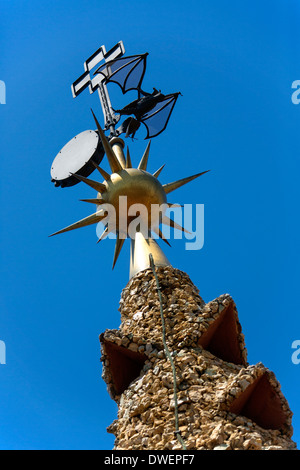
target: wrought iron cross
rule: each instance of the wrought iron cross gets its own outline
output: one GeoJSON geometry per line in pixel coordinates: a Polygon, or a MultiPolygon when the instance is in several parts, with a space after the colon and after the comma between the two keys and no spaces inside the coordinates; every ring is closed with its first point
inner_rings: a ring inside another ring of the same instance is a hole
{"type": "Polygon", "coordinates": [[[91,94],[98,90],[98,92],[104,116],[104,125],[105,129],[110,129],[113,134],[116,122],[121,118],[116,116],[112,108],[107,88],[104,82],[105,78],[102,74],[98,74],[91,78],[90,74],[91,70],[103,61],[107,62],[122,56],[126,52],[122,40],[111,49],[107,53],[104,45],[99,48],[95,53],[84,62],[84,67],[85,71],[71,86],[72,93],[74,98],[78,96],[80,93],[88,87],[91,94]]]}

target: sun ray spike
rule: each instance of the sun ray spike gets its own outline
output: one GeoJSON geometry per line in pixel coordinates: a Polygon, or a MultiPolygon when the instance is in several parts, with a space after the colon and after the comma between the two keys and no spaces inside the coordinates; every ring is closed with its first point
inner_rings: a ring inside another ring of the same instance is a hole
{"type": "Polygon", "coordinates": [[[149,141],[143,156],[139,164],[138,169],[146,171],[147,167],[148,160],[150,148],[151,142],[151,140],[149,140],[149,141]]]}
{"type": "Polygon", "coordinates": [[[119,236],[119,233],[117,233],[117,236],[115,248],[114,257],[112,269],[114,269],[116,263],[122,248],[125,240],[123,237],[122,240],[119,236]]]}
{"type": "Polygon", "coordinates": [[[170,208],[175,207],[179,207],[183,208],[184,206],[180,204],[174,203],[167,203],[168,207],[170,208]]]}
{"type": "Polygon", "coordinates": [[[106,154],[111,168],[112,172],[117,172],[122,170],[122,167],[110,144],[105,135],[95,115],[91,109],[95,121],[97,126],[98,131],[106,154]]]}
{"type": "Polygon", "coordinates": [[[92,162],[93,164],[98,171],[106,181],[109,181],[110,180],[110,176],[106,171],[101,168],[93,161],[92,162]]]}
{"type": "Polygon", "coordinates": [[[105,204],[105,201],[101,199],[96,198],[93,198],[89,199],[80,199],[80,201],[85,202],[96,204],[98,205],[105,204]]]}
{"type": "Polygon", "coordinates": [[[170,183],[163,185],[164,190],[167,195],[169,193],[188,183],[198,177],[206,173],[211,170],[206,170],[208,171],[205,171],[189,177],[181,179],[172,183],[170,183]]]}
{"type": "Polygon", "coordinates": [[[156,227],[153,229],[154,233],[155,233],[167,244],[171,247],[170,243],[168,241],[163,234],[160,228],[158,227],[156,227]]]}
{"type": "Polygon", "coordinates": [[[163,165],[152,175],[156,178],[158,178],[158,177],[163,169],[165,165],[165,164],[163,165]]]}
{"type": "Polygon", "coordinates": [[[126,168],[132,168],[132,164],[129,150],[129,147],[127,146],[126,164],[126,168]]]}
{"type": "Polygon", "coordinates": [[[167,216],[163,216],[162,219],[162,224],[166,225],[171,227],[182,231],[190,234],[191,233],[184,228],[168,217],[167,216]]]}
{"type": "Polygon", "coordinates": [[[49,237],[63,233],[69,231],[94,224],[99,222],[105,217],[104,215],[100,215],[99,211],[75,223],[68,226],[61,230],[50,235],[49,237]]]}
{"type": "Polygon", "coordinates": [[[99,239],[98,238],[97,244],[105,238],[106,238],[106,236],[112,231],[110,230],[109,230],[108,226],[106,226],[102,234],[99,239]]]}
{"type": "Polygon", "coordinates": [[[81,181],[85,183],[94,189],[101,193],[105,192],[107,189],[107,187],[102,183],[89,179],[77,174],[73,173],[71,173],[72,175],[81,181]]]}

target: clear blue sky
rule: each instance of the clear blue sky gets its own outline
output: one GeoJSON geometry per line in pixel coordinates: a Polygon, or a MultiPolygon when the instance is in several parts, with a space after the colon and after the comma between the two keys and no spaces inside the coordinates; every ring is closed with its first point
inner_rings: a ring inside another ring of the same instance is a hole
{"type": "MultiPolygon", "coordinates": [[[[176,202],[205,204],[205,245],[201,251],[185,251],[183,241],[175,241],[164,250],[174,266],[188,273],[207,302],[228,291],[236,302],[251,365],[260,361],[275,373],[293,412],[294,440],[300,444],[300,407],[299,402],[300,366],[292,363],[292,341],[300,339],[299,300],[299,203],[300,107],[291,103],[292,81],[300,79],[300,6],[297,0],[191,1],[75,1],[0,0],[0,79],[5,81],[7,89],[6,105],[0,105],[1,235],[1,282],[0,339],[7,344],[7,365],[0,365],[0,449],[111,449],[115,439],[105,429],[116,418],[117,406],[110,398],[102,379],[98,335],[106,329],[117,328],[121,322],[118,308],[120,293],[128,281],[129,242],[121,254],[115,272],[111,270],[114,242],[107,240],[97,246],[95,227],[90,227],[52,238],[47,235],[89,214],[90,207],[78,200],[96,193],[82,183],[72,188],[55,188],[50,181],[50,167],[53,159],[66,142],[81,131],[94,128],[90,107],[103,123],[98,97],[85,92],[74,100],[69,86],[83,71],[83,62],[103,43],[108,49],[122,39],[128,55],[149,52],[145,89],[159,88],[166,93],[181,91],[183,96],[179,98],[167,130],[152,142],[149,169],[154,171],[166,162],[161,178],[163,184],[208,168],[213,171],[173,193],[176,202]]],[[[138,162],[146,144],[142,130],[136,143],[129,142],[133,161],[138,162]]],[[[112,85],[112,100],[120,97],[119,87],[112,85]]]]}

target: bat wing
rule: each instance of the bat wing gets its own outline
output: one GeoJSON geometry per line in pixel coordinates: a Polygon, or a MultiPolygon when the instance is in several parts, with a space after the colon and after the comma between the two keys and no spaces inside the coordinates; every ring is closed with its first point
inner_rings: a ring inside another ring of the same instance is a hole
{"type": "Polygon", "coordinates": [[[113,82],[120,86],[123,93],[124,94],[130,90],[136,89],[140,90],[146,68],[146,61],[148,53],[143,54],[119,58],[109,61],[99,67],[94,74],[102,74],[105,78],[105,83],[113,82]]]}
{"type": "Polygon", "coordinates": [[[156,104],[153,109],[142,116],[140,120],[146,127],[147,131],[147,135],[145,139],[153,138],[163,132],[166,128],[174,107],[176,103],[178,97],[180,93],[179,92],[173,94],[165,95],[164,99],[156,104]]]}

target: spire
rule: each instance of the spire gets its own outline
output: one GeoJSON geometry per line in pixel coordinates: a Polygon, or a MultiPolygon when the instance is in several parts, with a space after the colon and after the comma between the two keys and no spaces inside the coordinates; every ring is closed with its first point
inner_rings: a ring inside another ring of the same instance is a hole
{"type": "Polygon", "coordinates": [[[139,170],[143,170],[145,171],[147,170],[147,166],[149,154],[151,142],[151,140],[150,140],[147,146],[143,156],[138,167],[139,170]]]}
{"type": "Polygon", "coordinates": [[[106,181],[109,181],[110,180],[110,176],[106,171],[102,169],[93,161],[92,162],[93,164],[101,175],[106,181]]]}
{"type": "Polygon", "coordinates": [[[98,131],[106,154],[111,168],[112,172],[117,172],[122,170],[122,166],[114,152],[103,131],[101,128],[99,123],[97,119],[92,110],[91,110],[95,121],[97,126],[98,131]]]}
{"type": "Polygon", "coordinates": [[[104,210],[101,210],[73,224],[68,226],[65,228],[54,233],[50,235],[50,237],[66,232],[98,223],[99,222],[104,218],[103,211],[104,210]]]}
{"type": "Polygon", "coordinates": [[[205,171],[189,177],[181,179],[172,183],[170,183],[163,185],[166,195],[167,194],[171,192],[188,183],[198,177],[206,173],[211,170],[206,170],[208,171],[205,171]]]}
{"type": "Polygon", "coordinates": [[[105,185],[105,184],[100,183],[76,174],[71,174],[78,179],[91,187],[101,193],[105,192],[107,189],[107,187],[105,185]]]}

